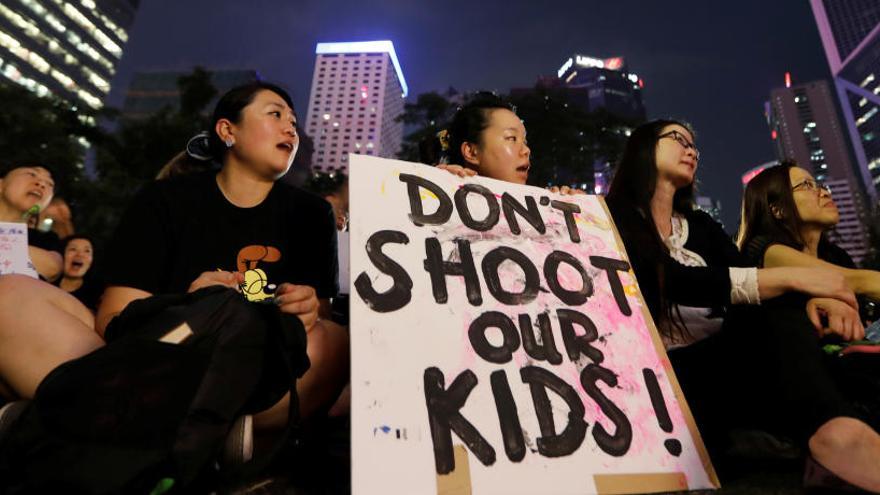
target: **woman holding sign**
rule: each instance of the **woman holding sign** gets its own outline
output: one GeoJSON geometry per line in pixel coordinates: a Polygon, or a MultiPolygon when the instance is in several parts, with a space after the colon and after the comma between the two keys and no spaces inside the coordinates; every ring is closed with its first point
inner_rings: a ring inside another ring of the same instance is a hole
{"type": "Polygon", "coordinates": [[[834,474],[859,487],[880,492],[880,435],[852,409],[823,362],[819,348],[817,331],[836,333],[847,339],[858,339],[864,334],[855,309],[855,297],[840,274],[816,268],[750,268],[719,224],[693,206],[694,181],[699,158],[692,130],[681,122],[658,120],[639,127],[630,136],[606,200],[626,248],[641,289],[663,339],[681,385],[710,448],[722,448],[723,436],[731,426],[757,426],[790,435],[808,446],[813,458],[834,474]],[[830,328],[820,328],[819,311],[832,315],[830,328]],[[797,307],[790,304],[792,298],[802,298],[797,307]]]}

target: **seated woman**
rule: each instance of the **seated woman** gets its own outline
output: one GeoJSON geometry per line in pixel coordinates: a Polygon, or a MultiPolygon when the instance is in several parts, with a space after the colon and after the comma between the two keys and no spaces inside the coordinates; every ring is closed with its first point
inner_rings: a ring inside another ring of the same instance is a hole
{"type": "MultiPolygon", "coordinates": [[[[39,166],[19,166],[7,170],[0,175],[0,222],[27,223],[29,219],[36,218],[38,213],[48,206],[53,198],[55,184],[51,174],[46,168],[39,166]]],[[[57,235],[51,232],[43,232],[34,228],[28,228],[29,256],[39,278],[50,281],[56,280],[60,276],[62,268],[61,246],[57,235]]]]}
{"type": "MultiPolygon", "coordinates": [[[[110,321],[131,302],[155,294],[191,292],[210,285],[222,285],[239,290],[251,302],[271,300],[284,312],[298,316],[307,330],[307,351],[312,366],[296,384],[303,418],[331,405],[347,379],[348,341],[347,331],[325,318],[329,318],[329,298],[335,295],[337,286],[336,233],[333,211],[324,200],[277,180],[290,168],[299,143],[291,99],[282,88],[260,82],[234,88],[220,98],[213,113],[211,132],[189,141],[187,158],[195,167],[177,166],[180,170],[203,169],[199,172],[171,174],[170,178],[151,183],[139,193],[124,215],[108,251],[107,284],[96,318],[96,329],[102,336],[110,321]]],[[[288,396],[273,408],[254,417],[254,426],[259,429],[282,426],[287,419],[288,396]]]]}
{"type": "MultiPolygon", "coordinates": [[[[757,426],[788,434],[807,445],[814,459],[841,478],[864,489],[880,491],[880,435],[856,415],[827,371],[817,344],[818,335],[803,309],[757,305],[792,291],[812,296],[835,317],[835,323],[856,321],[855,298],[840,274],[817,268],[750,268],[719,224],[693,206],[693,189],[699,156],[691,129],[679,121],[659,120],[642,125],[630,135],[606,200],[620,233],[643,294],[669,352],[669,357],[709,449],[718,453],[726,433],[733,425],[757,426]],[[754,408],[740,407],[745,403],[756,404],[754,408]]],[[[846,324],[840,324],[831,330],[847,335],[846,324]]]]}
{"type": "Polygon", "coordinates": [[[62,277],[57,281],[57,286],[74,296],[84,305],[94,313],[97,309],[98,303],[103,291],[103,285],[95,277],[92,269],[93,259],[93,244],[90,238],[82,235],[71,235],[63,240],[64,249],[63,268],[62,277]]]}
{"type": "MultiPolygon", "coordinates": [[[[332,404],[347,377],[348,355],[347,333],[340,327],[318,317],[326,306],[324,300],[335,292],[335,228],[331,208],[325,201],[275,181],[288,169],[299,142],[293,126],[295,117],[287,93],[272,85],[258,83],[230,90],[217,104],[209,150],[223,163],[220,169],[152,183],[140,193],[125,216],[108,254],[111,277],[96,319],[89,310],[66,291],[23,275],[0,276],[0,394],[10,400],[32,398],[39,384],[54,368],[103,346],[103,333],[110,321],[132,301],[152,294],[187,292],[214,284],[236,288],[248,281],[242,292],[251,300],[272,298],[282,311],[299,317],[308,332],[307,351],[312,366],[296,384],[302,417],[307,417],[332,404]]],[[[273,428],[286,423],[288,398],[253,418],[255,428],[273,428]]],[[[34,184],[11,197],[45,197],[46,184],[34,184]]]]}
{"type": "Polygon", "coordinates": [[[808,171],[790,161],[764,170],[750,181],[744,193],[742,219],[737,243],[749,260],[757,266],[775,267],[786,266],[819,267],[832,270],[844,276],[848,284],[856,294],[873,299],[880,299],[880,271],[858,269],[848,254],[842,249],[827,240],[826,233],[839,223],[839,213],[829,191],[826,187],[816,182],[808,171]]]}
{"type": "MultiPolygon", "coordinates": [[[[36,272],[31,274],[11,274],[0,276],[0,401],[32,397],[38,385],[49,372],[64,362],[80,357],[103,345],[103,340],[94,332],[94,315],[70,294],[36,278],[37,274],[44,279],[53,280],[62,273],[62,260],[60,243],[54,233],[46,233],[33,229],[28,229],[29,255],[36,272]]],[[[51,201],[55,184],[49,171],[38,165],[12,168],[0,177],[0,221],[24,223],[31,212],[40,210],[51,201]]]]}

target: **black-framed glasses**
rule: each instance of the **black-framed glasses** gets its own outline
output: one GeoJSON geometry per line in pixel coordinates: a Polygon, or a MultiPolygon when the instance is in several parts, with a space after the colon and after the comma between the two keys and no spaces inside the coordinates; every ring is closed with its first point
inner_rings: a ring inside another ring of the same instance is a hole
{"type": "Polygon", "coordinates": [[[831,189],[828,185],[824,184],[818,182],[813,179],[806,179],[801,182],[797,184],[792,187],[792,191],[804,190],[815,193],[821,193],[821,191],[824,191],[831,195],[831,189]]]}
{"type": "Polygon", "coordinates": [[[659,135],[658,139],[666,138],[670,138],[674,140],[679,144],[686,149],[693,149],[696,159],[699,160],[700,155],[699,151],[695,145],[689,141],[681,133],[676,130],[673,130],[666,133],[659,135]]]}

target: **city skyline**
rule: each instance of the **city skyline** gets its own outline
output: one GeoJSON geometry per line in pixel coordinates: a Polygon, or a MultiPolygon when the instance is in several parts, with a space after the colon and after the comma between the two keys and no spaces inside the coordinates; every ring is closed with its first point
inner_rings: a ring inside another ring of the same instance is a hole
{"type": "Polygon", "coordinates": [[[454,87],[460,91],[495,90],[505,93],[512,88],[531,86],[540,75],[556,75],[559,65],[575,52],[604,58],[622,55],[646,82],[643,94],[649,118],[680,117],[694,124],[704,159],[698,174],[704,194],[721,200],[725,225],[730,231],[736,226],[741,190],[739,186],[742,172],[775,156],[761,107],[771,89],[780,85],[786,70],[798,81],[828,78],[829,72],[809,3],[779,5],[774,2],[745,1],[724,10],[692,0],[673,6],[639,2],[560,2],[551,9],[529,3],[489,1],[477,8],[464,1],[412,3],[390,0],[359,5],[343,2],[285,2],[264,0],[251,4],[155,0],[142,5],[111,93],[110,104],[119,106],[130,75],[136,70],[185,70],[199,64],[212,69],[255,68],[265,79],[285,85],[293,94],[301,120],[305,120],[316,43],[341,40],[390,39],[394,42],[410,88],[410,101],[420,93],[454,87]]]}
{"type": "Polygon", "coordinates": [[[75,107],[79,105],[96,110],[102,107],[111,87],[110,82],[123,55],[129,32],[137,11],[139,0],[84,0],[74,1],[52,0],[11,0],[0,4],[0,79],[20,85],[40,96],[54,96],[65,100],[75,107]]]}

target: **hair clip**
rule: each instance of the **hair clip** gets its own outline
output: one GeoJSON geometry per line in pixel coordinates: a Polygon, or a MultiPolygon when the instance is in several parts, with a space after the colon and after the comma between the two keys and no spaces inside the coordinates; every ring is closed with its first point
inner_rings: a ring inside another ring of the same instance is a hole
{"type": "Polygon", "coordinates": [[[193,158],[202,161],[209,161],[213,159],[210,150],[210,146],[209,142],[210,138],[208,131],[204,131],[194,136],[187,142],[186,149],[186,153],[193,158]]]}

